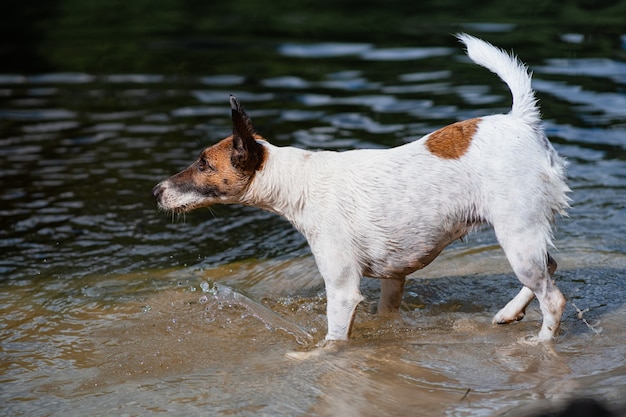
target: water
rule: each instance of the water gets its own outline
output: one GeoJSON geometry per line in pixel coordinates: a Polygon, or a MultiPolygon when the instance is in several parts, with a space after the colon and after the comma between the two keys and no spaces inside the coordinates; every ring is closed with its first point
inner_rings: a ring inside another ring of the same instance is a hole
{"type": "Polygon", "coordinates": [[[625,366],[626,172],[626,30],[611,8],[570,15],[571,21],[552,22],[551,8],[529,11],[514,8],[516,18],[494,19],[489,25],[465,2],[456,15],[439,8],[398,3],[396,10],[364,5],[358,12],[333,2],[324,13],[242,2],[208,11],[204,5],[157,5],[139,21],[96,2],[93,11],[67,2],[43,8],[35,19],[25,5],[5,15],[7,31],[31,34],[12,41],[0,66],[0,394],[2,415],[144,415],[162,412],[178,415],[436,415],[469,416],[517,415],[573,397],[590,395],[618,408],[626,388],[625,366]],[[491,326],[490,319],[519,289],[491,232],[479,232],[447,249],[432,265],[409,280],[401,318],[385,319],[370,315],[368,304],[378,298],[378,282],[365,279],[362,290],[367,300],[358,309],[353,340],[312,358],[293,358],[312,349],[325,335],[325,292],[305,241],[289,224],[273,215],[245,207],[217,207],[176,217],[157,211],[150,190],[159,181],[187,166],[201,148],[230,133],[228,94],[234,94],[243,102],[261,133],[275,144],[333,150],[397,146],[456,120],[503,111],[510,106],[509,92],[491,73],[469,64],[450,33],[463,29],[516,52],[532,67],[549,137],[568,162],[573,204],[569,219],[559,220],[556,235],[557,282],[569,301],[559,339],[552,348],[533,346],[525,337],[537,332],[541,316],[534,302],[524,320],[509,326],[491,326]],[[33,17],[27,26],[17,25],[22,14],[33,17]],[[603,27],[591,26],[590,13],[603,27]]]}

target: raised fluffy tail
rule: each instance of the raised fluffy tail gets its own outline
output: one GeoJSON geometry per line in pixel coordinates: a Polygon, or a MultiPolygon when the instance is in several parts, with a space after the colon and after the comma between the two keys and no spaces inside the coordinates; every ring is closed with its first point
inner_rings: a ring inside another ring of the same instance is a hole
{"type": "Polygon", "coordinates": [[[537,100],[531,87],[531,76],[527,67],[514,56],[501,49],[494,46],[489,43],[467,34],[462,33],[456,35],[458,39],[466,45],[467,51],[467,55],[476,63],[490,70],[500,77],[507,85],[512,93],[513,99],[512,108],[510,114],[523,119],[528,123],[534,124],[540,121],[540,113],[537,104],[537,100]]]}

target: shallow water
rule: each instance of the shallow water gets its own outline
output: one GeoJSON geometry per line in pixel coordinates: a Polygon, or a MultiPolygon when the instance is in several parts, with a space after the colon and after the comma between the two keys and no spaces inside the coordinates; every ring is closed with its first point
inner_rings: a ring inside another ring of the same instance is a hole
{"type": "Polygon", "coordinates": [[[298,13],[278,12],[271,21],[253,19],[235,8],[220,11],[231,20],[178,33],[160,32],[149,39],[133,38],[126,50],[93,49],[102,42],[119,43],[115,36],[82,25],[74,38],[60,29],[78,27],[69,8],[64,18],[40,17],[51,32],[38,43],[39,60],[6,60],[0,67],[0,401],[3,415],[144,415],[161,412],[179,415],[435,415],[468,416],[519,415],[575,397],[591,395],[619,408],[626,388],[625,349],[626,192],[626,29],[609,21],[602,30],[577,23],[556,25],[535,23],[533,37],[524,23],[435,25],[411,32],[402,9],[380,16],[398,24],[365,31],[378,8],[366,9],[343,28],[332,23],[346,12],[339,7],[323,19],[299,20],[298,13]],[[430,267],[411,276],[400,317],[386,319],[369,314],[369,304],[378,299],[378,282],[365,279],[362,288],[366,301],[358,309],[353,339],[315,356],[315,345],[325,336],[325,291],[305,241],[289,224],[273,215],[244,207],[220,207],[173,217],[157,211],[149,191],[154,184],[189,164],[201,148],[230,133],[228,94],[235,94],[245,105],[261,133],[274,143],[320,150],[397,146],[456,120],[508,110],[510,94],[491,73],[469,64],[450,33],[464,29],[517,53],[531,65],[550,140],[567,160],[573,201],[570,218],[559,220],[556,235],[557,282],[569,301],[559,338],[553,346],[535,346],[527,337],[538,332],[541,316],[534,302],[523,321],[507,326],[491,326],[491,317],[520,289],[490,231],[482,231],[452,245],[430,267]],[[235,28],[246,22],[239,36],[224,37],[223,27],[235,28]],[[315,30],[332,25],[327,34],[315,30]]]}

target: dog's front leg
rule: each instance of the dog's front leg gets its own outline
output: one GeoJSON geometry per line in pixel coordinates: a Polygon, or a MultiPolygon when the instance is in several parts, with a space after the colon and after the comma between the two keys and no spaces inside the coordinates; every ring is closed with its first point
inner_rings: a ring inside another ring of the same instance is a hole
{"type": "Polygon", "coordinates": [[[328,328],[325,341],[336,340],[347,340],[349,337],[357,305],[361,302],[363,298],[360,292],[359,287],[361,276],[358,267],[347,264],[342,264],[341,259],[325,258],[321,263],[319,257],[316,257],[319,269],[324,280],[325,284],[327,299],[327,320],[328,328]]]}
{"type": "Polygon", "coordinates": [[[358,279],[349,278],[350,284],[341,285],[340,287],[330,284],[326,280],[327,305],[327,315],[328,329],[325,341],[336,340],[346,340],[349,338],[352,326],[357,305],[362,301],[362,297],[359,291],[358,279]]]}

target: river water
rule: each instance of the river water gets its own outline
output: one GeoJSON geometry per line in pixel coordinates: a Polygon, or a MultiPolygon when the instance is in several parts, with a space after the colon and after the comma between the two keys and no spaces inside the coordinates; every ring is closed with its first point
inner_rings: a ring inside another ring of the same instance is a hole
{"type": "Polygon", "coordinates": [[[347,5],[317,11],[314,7],[286,9],[242,1],[211,10],[187,1],[185,13],[160,1],[142,25],[95,1],[93,9],[66,1],[33,15],[26,5],[10,16],[30,16],[25,30],[16,19],[8,29],[27,35],[5,44],[0,72],[0,414],[16,416],[153,415],[375,416],[380,415],[476,416],[523,415],[579,397],[594,397],[617,410],[626,392],[626,242],[626,29],[610,8],[567,12],[512,10],[517,18],[482,17],[470,8],[447,21],[438,8],[401,7],[393,11],[371,4],[353,15],[347,5]],[[457,120],[509,110],[511,96],[496,76],[468,62],[451,32],[466,31],[514,51],[531,66],[549,137],[567,161],[573,201],[570,217],[558,220],[554,256],[560,265],[555,277],[568,302],[559,338],[553,345],[535,346],[526,339],[538,331],[541,315],[535,301],[523,321],[507,326],[492,326],[490,319],[520,287],[489,229],[450,246],[431,266],[410,276],[400,318],[386,319],[369,314],[369,304],[378,298],[378,282],[365,279],[361,288],[367,300],[358,308],[353,339],[317,355],[306,355],[325,335],[325,292],[305,240],[285,220],[252,208],[222,206],[174,217],[158,211],[150,192],[156,183],[188,165],[201,149],[230,133],[228,94],[234,94],[243,102],[261,134],[277,145],[336,150],[397,146],[457,120]]]}

